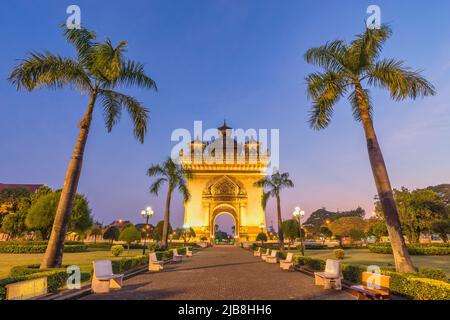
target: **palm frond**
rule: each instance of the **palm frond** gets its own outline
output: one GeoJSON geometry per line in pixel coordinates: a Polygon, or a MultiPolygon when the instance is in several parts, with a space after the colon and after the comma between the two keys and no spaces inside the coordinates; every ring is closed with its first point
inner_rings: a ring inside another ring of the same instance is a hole
{"type": "Polygon", "coordinates": [[[149,177],[158,176],[166,176],[166,173],[164,169],[161,165],[153,165],[147,170],[147,174],[149,177]]]}
{"type": "Polygon", "coordinates": [[[106,80],[105,85],[108,87],[114,87],[123,69],[125,62],[124,53],[126,50],[127,41],[121,41],[115,48],[110,39],[106,39],[104,42],[96,44],[92,49],[91,57],[92,61],[91,66],[91,73],[98,75],[99,78],[106,80]]]}
{"type": "Polygon", "coordinates": [[[372,67],[368,69],[367,76],[369,84],[379,88],[384,88],[389,90],[392,98],[396,100],[402,100],[408,97],[415,99],[419,96],[424,96],[435,95],[435,89],[432,84],[427,81],[420,73],[420,71],[414,71],[407,67],[405,67],[403,62],[393,59],[386,59],[376,63],[372,67]]]}
{"type": "Polygon", "coordinates": [[[191,196],[191,195],[184,180],[185,179],[181,179],[178,184],[178,189],[183,196],[184,202],[188,202],[190,200],[191,196]]]}
{"type": "Polygon", "coordinates": [[[141,103],[134,98],[118,92],[109,90],[99,90],[99,94],[106,96],[108,100],[115,100],[114,104],[116,105],[119,104],[126,109],[130,116],[134,125],[134,136],[138,139],[142,144],[147,130],[148,116],[148,109],[141,105],[141,103]]]}
{"type": "Polygon", "coordinates": [[[72,28],[74,29],[67,28],[66,23],[61,25],[64,30],[64,35],[69,43],[74,45],[76,49],[78,57],[78,60],[84,67],[89,68],[90,58],[90,54],[92,47],[96,44],[94,40],[96,39],[96,34],[93,32],[85,28],[78,29],[72,28]]]}
{"type": "Polygon", "coordinates": [[[345,67],[344,65],[344,61],[347,50],[347,47],[344,41],[338,40],[334,40],[336,41],[329,42],[322,46],[309,49],[305,54],[304,58],[307,62],[316,66],[321,67],[327,70],[338,72],[342,72],[345,67]]]}
{"type": "Polygon", "coordinates": [[[392,31],[389,25],[383,24],[380,28],[372,29],[367,28],[365,32],[362,34],[357,35],[355,40],[351,43],[349,53],[350,58],[358,65],[354,65],[358,71],[369,66],[378,58],[381,51],[385,42],[389,39],[392,34],[392,31]]]}
{"type": "Polygon", "coordinates": [[[146,89],[152,89],[157,91],[157,87],[156,82],[147,75],[146,74],[144,68],[144,64],[130,60],[128,60],[123,67],[120,75],[118,81],[119,84],[123,84],[127,86],[137,86],[146,89]]]}
{"type": "Polygon", "coordinates": [[[90,79],[84,71],[80,63],[74,60],[68,58],[64,58],[47,52],[41,53],[33,51],[30,55],[14,68],[8,79],[18,90],[23,88],[29,91],[42,87],[47,87],[53,89],[69,86],[75,87],[85,92],[92,89],[92,85],[90,79]]]}
{"type": "Polygon", "coordinates": [[[103,108],[103,114],[107,130],[110,132],[115,124],[120,120],[122,111],[122,106],[119,99],[117,99],[116,95],[108,91],[100,91],[99,93],[101,100],[103,108]]]}
{"type": "Polygon", "coordinates": [[[150,193],[156,195],[157,197],[159,192],[161,185],[167,181],[167,179],[165,178],[160,178],[154,182],[151,186],[150,189],[150,193]]]}
{"type": "Polygon", "coordinates": [[[269,198],[271,197],[271,192],[264,192],[261,199],[261,204],[263,208],[263,210],[265,210],[267,206],[269,198]]]}

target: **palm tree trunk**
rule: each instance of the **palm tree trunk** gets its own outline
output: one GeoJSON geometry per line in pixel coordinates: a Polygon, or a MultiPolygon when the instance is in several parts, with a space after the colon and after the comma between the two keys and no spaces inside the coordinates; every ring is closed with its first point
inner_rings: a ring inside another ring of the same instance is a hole
{"type": "Polygon", "coordinates": [[[164,221],[163,228],[162,243],[162,247],[167,250],[168,242],[169,231],[170,217],[170,208],[171,198],[172,188],[169,184],[169,188],[167,193],[166,204],[164,221]]]}
{"type": "Polygon", "coordinates": [[[280,250],[283,251],[284,251],[284,239],[282,225],[281,206],[281,202],[279,194],[278,194],[276,198],[277,200],[277,207],[278,225],[279,242],[280,250]]]}
{"type": "Polygon", "coordinates": [[[356,85],[356,92],[358,99],[361,116],[366,138],[369,157],[375,182],[382,207],[390,239],[397,271],[400,272],[416,272],[407,249],[403,236],[399,217],[390,181],[384,159],[382,154],[368,109],[365,105],[362,88],[360,85],[356,85]]]}
{"type": "Polygon", "coordinates": [[[76,193],[83,162],[84,151],[89,132],[90,127],[92,120],[92,115],[96,99],[96,93],[92,93],[88,107],[82,121],[78,124],[80,129],[76,144],[67,170],[61,195],[56,213],[50,238],[43,260],[41,264],[40,269],[60,267],[62,262],[64,243],[65,237],[72,212],[73,203],[76,193]]]}

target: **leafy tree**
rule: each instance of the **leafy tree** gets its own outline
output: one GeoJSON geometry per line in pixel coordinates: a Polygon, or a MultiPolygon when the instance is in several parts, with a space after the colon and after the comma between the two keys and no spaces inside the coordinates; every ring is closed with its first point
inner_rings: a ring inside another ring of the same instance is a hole
{"type": "Polygon", "coordinates": [[[267,235],[264,233],[262,232],[258,234],[256,238],[256,241],[260,241],[262,245],[265,244],[263,243],[268,241],[267,235]]]}
{"type": "Polygon", "coordinates": [[[108,240],[110,240],[110,244],[112,245],[113,241],[117,241],[119,239],[120,231],[116,226],[109,226],[104,230],[103,235],[103,239],[108,240]]]}
{"type": "Polygon", "coordinates": [[[27,229],[25,223],[26,212],[22,211],[19,211],[19,212],[7,214],[4,218],[2,224],[1,230],[9,235],[10,238],[14,238],[18,237],[24,233],[27,229]]]}
{"type": "Polygon", "coordinates": [[[150,193],[158,195],[161,187],[164,183],[168,183],[168,189],[166,199],[166,203],[162,239],[162,248],[166,249],[168,245],[168,237],[171,232],[169,231],[170,217],[170,207],[172,194],[175,189],[179,190],[183,196],[185,203],[190,199],[190,194],[187,188],[186,179],[191,179],[193,175],[191,170],[185,169],[180,165],[176,163],[169,157],[162,165],[153,165],[148,169],[147,174],[150,177],[160,177],[150,186],[150,193]]]}
{"type": "Polygon", "coordinates": [[[332,222],[329,226],[330,231],[340,240],[340,245],[342,248],[342,238],[347,237],[355,236],[357,231],[363,233],[366,229],[367,226],[366,221],[359,217],[343,217],[332,222]]]}
{"type": "MultiPolygon", "coordinates": [[[[49,239],[58,204],[61,195],[60,191],[52,192],[45,191],[33,198],[31,206],[29,209],[25,219],[26,226],[31,230],[35,230],[39,231],[43,239],[47,240],[49,239]]],[[[69,221],[69,229],[68,231],[81,233],[89,229],[92,224],[92,219],[90,215],[91,211],[89,208],[87,200],[83,195],[77,194],[75,198],[72,214],[69,221]]]]}
{"type": "Polygon", "coordinates": [[[433,222],[431,226],[431,230],[440,236],[442,240],[446,243],[448,243],[448,236],[450,233],[450,220],[448,219],[444,220],[437,220],[433,222]]]}
{"type": "Polygon", "coordinates": [[[196,234],[193,228],[191,227],[189,228],[177,228],[175,233],[177,238],[180,239],[180,238],[184,240],[184,243],[189,242],[190,239],[196,237],[196,234]]]}
{"type": "Polygon", "coordinates": [[[142,237],[143,238],[152,238],[153,236],[153,232],[155,227],[151,224],[136,224],[135,227],[139,230],[141,231],[142,237]]]}
{"type": "Polygon", "coordinates": [[[343,217],[359,217],[363,218],[365,215],[365,210],[359,207],[354,210],[347,211],[341,212],[334,212],[326,210],[326,208],[319,209],[313,212],[308,218],[303,225],[310,227],[310,231],[315,235],[320,234],[320,228],[327,223],[327,221],[331,223],[333,221],[343,217]]]}
{"type": "Polygon", "coordinates": [[[331,230],[327,227],[325,226],[321,226],[319,230],[319,234],[323,239],[323,245],[325,244],[325,240],[328,238],[331,238],[333,234],[331,230]]]}
{"type": "Polygon", "coordinates": [[[386,224],[383,220],[379,219],[372,219],[368,221],[368,232],[367,232],[369,236],[373,236],[376,238],[376,242],[379,242],[382,237],[384,236],[388,236],[388,232],[387,229],[386,224]]]}
{"type": "MultiPolygon", "coordinates": [[[[437,193],[429,189],[419,189],[411,191],[404,187],[400,190],[394,189],[394,196],[400,217],[403,232],[411,243],[415,243],[419,242],[420,236],[423,232],[431,231],[432,222],[444,216],[446,211],[446,204],[441,199],[437,193]]],[[[378,203],[378,208],[382,207],[378,203]]]]}
{"type": "Polygon", "coordinates": [[[130,225],[123,229],[120,233],[119,237],[119,241],[123,241],[127,243],[128,249],[128,254],[130,249],[130,244],[141,239],[141,234],[136,228],[134,225],[130,225]]]}
{"type": "Polygon", "coordinates": [[[27,189],[23,188],[7,188],[0,191],[0,216],[8,214],[17,212],[19,209],[19,202],[24,198],[28,198],[32,195],[27,189]]]}
{"type": "Polygon", "coordinates": [[[134,135],[142,144],[147,130],[148,111],[137,99],[114,90],[118,87],[129,86],[135,86],[147,89],[156,89],[156,83],[146,75],[142,64],[126,59],[124,55],[127,45],[127,41],[122,41],[115,47],[108,38],[103,42],[97,42],[95,34],[85,28],[77,29],[69,29],[64,26],[64,34],[68,42],[74,46],[76,51],[76,58],[67,58],[48,52],[41,53],[37,52],[32,53],[18,65],[14,68],[8,79],[18,90],[32,91],[44,87],[53,89],[67,87],[77,89],[89,97],[89,102],[84,116],[78,126],[80,131],[66,174],[61,199],[58,206],[50,240],[40,268],[51,268],[61,266],[65,235],[68,229],[82,167],[84,151],[92,121],[94,108],[97,101],[101,102],[107,130],[111,131],[114,125],[119,121],[123,108],[129,113],[134,125],[134,135]]]}
{"type": "Polygon", "coordinates": [[[420,96],[435,95],[435,90],[431,84],[417,72],[405,66],[403,62],[393,59],[379,59],[384,44],[392,33],[390,27],[384,25],[376,29],[368,29],[349,44],[340,40],[329,42],[322,46],[308,50],[305,55],[306,61],[325,70],[307,75],[308,93],[313,102],[313,107],[311,112],[310,123],[314,129],[325,129],[331,121],[334,107],[342,97],[347,96],[351,105],[355,119],[362,124],[365,134],[369,157],[375,182],[384,212],[393,250],[397,272],[414,272],[415,269],[406,247],[388,173],[383,156],[373,124],[373,106],[369,91],[366,87],[370,86],[389,90],[392,98],[396,100],[403,100],[409,97],[415,99],[420,96]]]}
{"type": "Polygon", "coordinates": [[[300,233],[299,224],[295,219],[290,219],[292,220],[287,220],[283,221],[282,227],[284,236],[288,239],[288,249],[290,249],[291,244],[295,243],[295,239],[300,237],[300,233]]]}
{"type": "Polygon", "coordinates": [[[280,250],[283,251],[284,249],[284,240],[282,224],[281,201],[281,190],[288,188],[293,188],[294,184],[289,177],[289,173],[283,173],[277,172],[269,176],[265,177],[255,183],[255,187],[264,188],[264,192],[262,198],[262,205],[265,210],[268,200],[272,197],[276,198],[277,206],[278,230],[278,235],[280,250]]]}
{"type": "Polygon", "coordinates": [[[366,238],[366,233],[361,229],[352,229],[351,231],[350,229],[349,235],[353,242],[354,241],[360,241],[366,238]]]}
{"type": "MultiPolygon", "coordinates": [[[[159,221],[153,231],[153,239],[156,241],[162,241],[163,237],[164,221],[165,220],[160,220],[162,221],[159,221]]],[[[171,226],[169,223],[168,230],[168,234],[172,233],[173,231],[171,226]]]]}
{"type": "Polygon", "coordinates": [[[102,231],[101,227],[97,224],[96,223],[92,225],[90,232],[90,236],[93,236],[94,238],[94,242],[95,244],[98,236],[102,235],[102,231]]]}

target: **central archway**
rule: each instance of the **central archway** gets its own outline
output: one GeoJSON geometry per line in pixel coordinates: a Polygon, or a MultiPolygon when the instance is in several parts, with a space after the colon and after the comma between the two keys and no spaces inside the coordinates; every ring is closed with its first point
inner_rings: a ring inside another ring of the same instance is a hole
{"type": "Polygon", "coordinates": [[[213,235],[215,244],[230,244],[235,242],[237,237],[236,232],[237,231],[236,226],[236,222],[234,216],[228,212],[223,212],[216,215],[214,222],[213,235]]]}
{"type": "Polygon", "coordinates": [[[210,237],[213,242],[215,238],[216,227],[215,229],[215,227],[217,218],[223,215],[227,215],[231,217],[233,221],[234,225],[234,232],[233,236],[235,240],[239,238],[239,220],[237,212],[237,209],[232,205],[227,203],[223,203],[218,205],[213,208],[212,213],[210,217],[210,237]]]}

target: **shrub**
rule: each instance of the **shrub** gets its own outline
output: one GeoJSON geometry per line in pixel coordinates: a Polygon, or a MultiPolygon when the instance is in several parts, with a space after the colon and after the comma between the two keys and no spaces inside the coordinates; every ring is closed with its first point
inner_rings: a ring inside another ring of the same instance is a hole
{"type": "Polygon", "coordinates": [[[441,281],[448,282],[448,279],[446,274],[442,269],[436,268],[419,268],[419,270],[418,274],[420,277],[437,280],[441,281]]]}
{"type": "MultiPolygon", "coordinates": [[[[21,245],[0,245],[0,253],[21,254],[44,253],[46,252],[47,244],[31,245],[19,244],[21,245]]],[[[64,252],[69,253],[79,252],[83,252],[87,251],[87,246],[83,244],[78,245],[64,245],[64,252]]]]}
{"type": "Polygon", "coordinates": [[[148,264],[148,256],[146,255],[140,255],[135,257],[127,258],[123,258],[119,260],[113,260],[112,262],[113,272],[116,273],[122,273],[129,270],[133,269],[146,264],[147,262],[148,264]]]}
{"type": "MultiPolygon", "coordinates": [[[[432,243],[428,244],[407,244],[408,252],[412,255],[450,255],[450,245],[442,243],[432,243]]],[[[390,243],[385,243],[383,244],[377,244],[369,245],[368,248],[372,253],[385,254],[392,254],[392,249],[390,243]]]]}
{"type": "Polygon", "coordinates": [[[338,249],[334,250],[334,256],[339,260],[343,260],[345,256],[345,251],[342,249],[338,249]]]}
{"type": "Polygon", "coordinates": [[[124,251],[124,247],[121,245],[115,245],[111,247],[111,252],[113,256],[117,257],[121,255],[124,251]]]}
{"type": "Polygon", "coordinates": [[[404,296],[409,299],[418,300],[450,300],[450,283],[432,279],[419,278],[417,274],[403,274],[395,272],[386,272],[382,272],[391,277],[390,288],[393,293],[404,296]]]}
{"type": "Polygon", "coordinates": [[[311,257],[299,256],[295,256],[293,260],[294,264],[298,265],[303,266],[314,271],[324,271],[326,262],[324,260],[309,258],[311,257]]]}
{"type": "Polygon", "coordinates": [[[342,274],[344,280],[348,281],[355,284],[361,284],[362,282],[362,273],[367,271],[367,266],[363,265],[351,265],[345,264],[341,266],[342,274]]]}
{"type": "MultiPolygon", "coordinates": [[[[327,245],[319,244],[315,244],[309,243],[311,244],[305,244],[304,246],[306,250],[319,250],[328,249],[328,247],[327,245]]],[[[301,250],[301,246],[299,244],[297,247],[298,250],[301,250]]]]}

